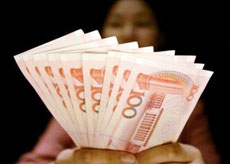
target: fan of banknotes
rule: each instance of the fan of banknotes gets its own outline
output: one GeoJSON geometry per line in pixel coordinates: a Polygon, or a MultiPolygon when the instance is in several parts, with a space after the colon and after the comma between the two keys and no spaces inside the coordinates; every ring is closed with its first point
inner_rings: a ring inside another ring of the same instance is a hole
{"type": "Polygon", "coordinates": [[[214,72],[203,70],[203,64],[194,63],[196,57],[189,55],[175,55],[175,50],[154,52],[153,46],[139,48],[137,42],[132,42],[119,44],[116,37],[102,38],[97,30],[85,34],[81,29],[15,56],[15,59],[22,73],[33,87],[53,116],[67,132],[75,143],[77,147],[86,147],[119,150],[136,153],[154,146],[169,142],[176,142],[210,78],[214,72]]]}

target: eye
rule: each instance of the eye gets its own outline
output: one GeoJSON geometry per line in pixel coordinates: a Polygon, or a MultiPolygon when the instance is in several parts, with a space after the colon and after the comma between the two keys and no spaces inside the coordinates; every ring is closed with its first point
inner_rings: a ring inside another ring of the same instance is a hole
{"type": "Polygon", "coordinates": [[[145,21],[137,21],[134,23],[136,27],[147,27],[152,25],[152,22],[151,21],[147,21],[143,20],[145,21]]]}
{"type": "Polygon", "coordinates": [[[118,21],[111,21],[110,23],[109,21],[109,26],[114,28],[118,28],[122,26],[122,23],[118,21]]]}

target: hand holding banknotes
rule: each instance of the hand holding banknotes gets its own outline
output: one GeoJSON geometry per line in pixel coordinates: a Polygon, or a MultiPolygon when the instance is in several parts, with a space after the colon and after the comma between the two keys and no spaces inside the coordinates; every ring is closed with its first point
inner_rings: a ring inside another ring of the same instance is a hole
{"type": "Polygon", "coordinates": [[[133,164],[137,163],[137,159],[136,158],[133,154],[121,151],[110,150],[98,149],[92,149],[84,148],[82,149],[77,150],[75,149],[68,149],[61,152],[54,163],[57,164],[90,164],[88,163],[97,164],[133,164]]]}
{"type": "Polygon", "coordinates": [[[66,150],[58,155],[55,164],[91,163],[95,164],[112,163],[136,163],[140,164],[161,163],[193,163],[200,164],[204,163],[200,151],[192,146],[176,143],[167,143],[177,141],[200,96],[213,72],[203,70],[203,64],[194,63],[195,56],[189,56],[175,55],[175,51],[153,52],[153,47],[142,47],[152,45],[157,46],[159,33],[157,25],[150,9],[143,1],[117,1],[114,6],[107,20],[102,31],[103,40],[97,31],[84,34],[82,29],[18,55],[14,58],[24,75],[34,88],[54,117],[69,135],[78,148],[74,150],[66,150]],[[137,42],[129,42],[136,39],[142,48],[138,48],[137,42]],[[121,21],[119,15],[124,16],[126,21],[121,21]],[[118,42],[115,37],[111,35],[117,35],[118,42]],[[140,13],[145,16],[138,17],[140,13]]]}
{"type": "Polygon", "coordinates": [[[172,163],[185,163],[204,164],[204,161],[200,152],[197,148],[189,145],[178,143],[170,143],[151,148],[135,155],[126,152],[110,150],[96,149],[82,149],[78,150],[74,149],[65,150],[58,155],[57,160],[53,163],[58,164],[90,164],[88,163],[97,164],[149,164],[172,163]]]}

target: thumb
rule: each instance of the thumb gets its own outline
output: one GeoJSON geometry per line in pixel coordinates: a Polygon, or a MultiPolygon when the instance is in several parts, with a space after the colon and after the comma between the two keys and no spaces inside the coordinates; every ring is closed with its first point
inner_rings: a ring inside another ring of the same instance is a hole
{"type": "Polygon", "coordinates": [[[56,158],[55,164],[63,164],[72,163],[74,154],[75,151],[79,149],[80,148],[76,148],[72,149],[66,149],[59,153],[57,157],[56,158]]]}

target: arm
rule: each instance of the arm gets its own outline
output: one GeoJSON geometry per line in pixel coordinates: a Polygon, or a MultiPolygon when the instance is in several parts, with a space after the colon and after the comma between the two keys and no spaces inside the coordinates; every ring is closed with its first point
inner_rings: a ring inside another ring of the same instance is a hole
{"type": "Polygon", "coordinates": [[[19,160],[17,164],[47,164],[52,161],[54,161],[58,153],[64,149],[73,147],[75,145],[74,144],[71,139],[67,134],[57,122],[56,120],[52,118],[48,125],[47,129],[45,131],[40,138],[38,142],[31,152],[24,154],[19,160]]]}

